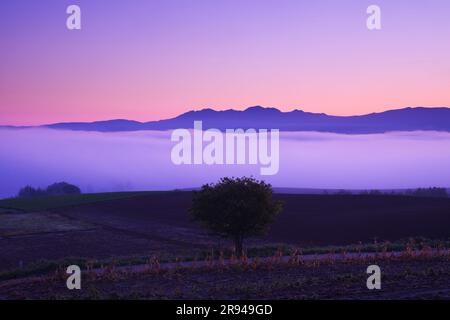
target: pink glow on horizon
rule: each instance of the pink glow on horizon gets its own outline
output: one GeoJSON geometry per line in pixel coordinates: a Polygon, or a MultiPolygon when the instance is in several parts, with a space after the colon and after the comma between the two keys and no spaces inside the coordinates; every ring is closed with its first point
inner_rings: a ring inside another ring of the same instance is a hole
{"type": "Polygon", "coordinates": [[[4,49],[0,53],[0,124],[33,125],[71,121],[90,121],[121,118],[146,121],[170,118],[190,110],[206,109],[241,109],[256,105],[275,107],[283,111],[298,109],[335,115],[355,115],[414,106],[450,106],[450,23],[447,16],[450,8],[449,1],[432,0],[426,5],[419,1],[378,1],[383,10],[383,30],[370,33],[365,27],[365,4],[356,0],[349,0],[339,4],[334,1],[283,1],[282,5],[277,1],[201,1],[189,6],[177,1],[137,1],[132,5],[95,1],[79,1],[83,11],[83,29],[79,32],[69,32],[63,27],[64,5],[44,0],[38,4],[30,1],[24,5],[0,3],[0,12],[5,13],[0,30],[4,49]],[[420,13],[420,23],[413,22],[420,13]]]}

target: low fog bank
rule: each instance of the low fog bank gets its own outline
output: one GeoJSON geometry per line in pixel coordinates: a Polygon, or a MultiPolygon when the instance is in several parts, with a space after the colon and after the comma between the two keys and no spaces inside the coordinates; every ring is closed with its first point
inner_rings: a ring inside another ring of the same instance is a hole
{"type": "Polygon", "coordinates": [[[273,176],[260,176],[260,165],[174,165],[171,160],[171,150],[175,143],[170,141],[170,132],[150,131],[107,133],[35,129],[0,129],[0,198],[14,196],[22,186],[44,187],[57,181],[66,181],[77,185],[85,192],[131,191],[136,190],[168,190],[194,187],[209,182],[213,182],[223,176],[233,176],[252,175],[270,182],[275,186],[291,188],[342,189],[397,189],[435,186],[440,187],[450,187],[450,133],[438,132],[402,132],[367,135],[348,135],[308,132],[297,132],[281,133],[280,150],[280,166],[278,174],[273,176]]]}

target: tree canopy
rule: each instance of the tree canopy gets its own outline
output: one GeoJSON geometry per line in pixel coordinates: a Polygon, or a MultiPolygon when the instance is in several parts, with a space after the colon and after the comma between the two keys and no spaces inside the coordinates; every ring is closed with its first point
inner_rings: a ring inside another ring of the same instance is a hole
{"type": "Polygon", "coordinates": [[[282,203],[273,199],[273,193],[271,185],[253,178],[244,177],[242,178],[221,178],[217,184],[207,184],[203,186],[200,191],[194,192],[192,205],[190,213],[194,220],[199,221],[207,228],[220,235],[230,237],[234,240],[237,255],[242,255],[243,245],[243,239],[246,237],[264,234],[267,230],[269,225],[282,210],[282,203]]]}

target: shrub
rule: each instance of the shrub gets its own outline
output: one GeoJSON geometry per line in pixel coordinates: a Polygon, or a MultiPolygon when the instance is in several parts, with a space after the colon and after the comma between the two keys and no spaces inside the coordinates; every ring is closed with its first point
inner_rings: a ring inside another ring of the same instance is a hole
{"type": "Polygon", "coordinates": [[[76,186],[65,182],[58,182],[60,183],[55,183],[47,187],[46,192],[49,195],[62,195],[77,194],[81,194],[81,190],[76,186]]]}

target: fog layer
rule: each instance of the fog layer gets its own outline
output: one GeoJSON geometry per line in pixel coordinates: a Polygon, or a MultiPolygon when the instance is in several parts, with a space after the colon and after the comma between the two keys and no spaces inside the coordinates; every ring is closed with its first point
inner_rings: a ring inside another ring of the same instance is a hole
{"type": "Polygon", "coordinates": [[[402,132],[368,135],[347,135],[307,132],[281,133],[280,144],[280,167],[277,175],[260,177],[260,165],[174,165],[171,160],[171,150],[175,143],[170,140],[170,132],[156,132],[152,131],[108,133],[69,131],[46,129],[0,129],[0,197],[15,196],[20,188],[26,185],[44,187],[54,182],[65,181],[76,184],[85,192],[136,190],[158,190],[197,187],[204,183],[216,181],[219,177],[250,175],[267,180],[277,187],[352,189],[384,189],[438,186],[450,187],[450,133],[436,132],[402,132]]]}

